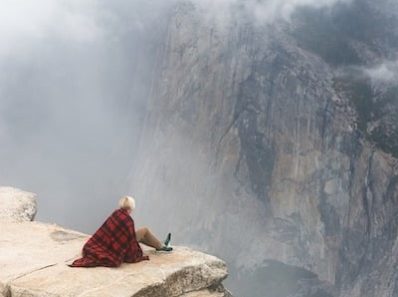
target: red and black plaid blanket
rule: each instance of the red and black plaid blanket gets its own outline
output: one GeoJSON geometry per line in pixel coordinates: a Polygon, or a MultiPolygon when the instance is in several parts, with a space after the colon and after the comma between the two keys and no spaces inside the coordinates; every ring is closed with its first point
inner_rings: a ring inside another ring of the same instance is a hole
{"type": "Polygon", "coordinates": [[[74,261],[70,266],[73,267],[91,267],[98,266],[117,267],[123,262],[133,263],[145,260],[149,260],[149,256],[144,256],[141,248],[136,239],[135,229],[133,220],[127,211],[123,209],[118,209],[113,212],[106,220],[103,224],[89,239],[85,244],[82,251],[83,257],[74,261]]]}

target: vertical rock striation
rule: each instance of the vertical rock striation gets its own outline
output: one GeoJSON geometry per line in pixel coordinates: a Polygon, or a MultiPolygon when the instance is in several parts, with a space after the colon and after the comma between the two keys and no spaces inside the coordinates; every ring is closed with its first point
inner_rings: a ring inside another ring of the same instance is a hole
{"type": "Polygon", "coordinates": [[[144,198],[143,217],[151,217],[150,223],[174,227],[179,238],[226,258],[233,271],[231,286],[239,296],[291,296],[392,297],[398,294],[396,265],[398,221],[397,211],[398,157],[396,114],[398,103],[396,92],[397,82],[378,77],[372,71],[387,61],[392,61],[398,46],[397,15],[387,8],[392,4],[386,0],[376,4],[366,0],[357,0],[347,4],[338,4],[326,9],[300,8],[286,21],[255,23],[250,21],[247,11],[233,7],[225,15],[209,13],[203,6],[189,1],[181,2],[176,6],[168,25],[165,42],[158,54],[159,59],[141,139],[136,169],[132,174],[132,188],[136,196],[144,198]],[[163,216],[167,212],[175,215],[163,216]]]}

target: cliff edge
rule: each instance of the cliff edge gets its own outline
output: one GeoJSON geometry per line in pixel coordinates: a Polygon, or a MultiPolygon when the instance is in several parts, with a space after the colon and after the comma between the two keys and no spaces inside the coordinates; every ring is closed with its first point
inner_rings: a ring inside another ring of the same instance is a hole
{"type": "Polygon", "coordinates": [[[216,257],[181,246],[174,246],[174,251],[170,253],[157,252],[149,247],[142,246],[145,254],[149,255],[150,260],[132,264],[125,263],[119,268],[98,267],[94,268],[71,268],[67,266],[74,259],[80,256],[81,248],[89,236],[82,233],[66,229],[56,225],[37,222],[32,222],[36,210],[30,212],[30,217],[23,211],[19,217],[15,211],[5,211],[12,203],[13,209],[31,209],[32,205],[36,207],[36,200],[35,195],[12,188],[0,188],[0,221],[0,297],[43,297],[76,296],[82,297],[97,296],[122,297],[172,297],[176,296],[189,297],[231,297],[232,295],[223,287],[222,282],[228,275],[225,262],[216,257]],[[3,214],[12,212],[12,219],[3,214]],[[18,195],[12,200],[13,193],[18,195]]]}

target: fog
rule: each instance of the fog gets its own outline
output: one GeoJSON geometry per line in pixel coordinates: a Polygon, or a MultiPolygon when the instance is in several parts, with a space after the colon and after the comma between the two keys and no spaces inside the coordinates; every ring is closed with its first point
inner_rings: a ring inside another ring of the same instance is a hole
{"type": "Polygon", "coordinates": [[[329,7],[337,3],[348,3],[352,0],[243,0],[245,1],[237,0],[195,0],[196,4],[209,8],[209,13],[212,13],[219,17],[225,14],[226,10],[232,7],[246,10],[252,17],[252,21],[257,24],[271,23],[279,19],[283,19],[289,22],[291,14],[299,7],[303,6],[319,8],[329,7]]]}
{"type": "MultiPolygon", "coordinates": [[[[0,23],[0,137],[1,184],[13,186],[36,192],[39,197],[39,208],[38,219],[55,222],[90,232],[115,205],[117,198],[128,190],[128,173],[134,165],[134,149],[138,145],[140,126],[146,111],[146,101],[151,84],[154,56],[161,43],[167,15],[175,1],[131,1],[121,0],[109,2],[101,0],[69,1],[37,0],[1,0],[0,23]]],[[[227,15],[233,6],[242,5],[259,20],[269,21],[279,17],[287,17],[299,5],[329,6],[339,0],[320,1],[310,0],[279,1],[195,0],[196,5],[207,7],[209,14],[227,15]]]]}
{"type": "Polygon", "coordinates": [[[397,83],[398,81],[398,61],[384,61],[372,67],[361,69],[376,83],[397,83]]]}
{"type": "MultiPolygon", "coordinates": [[[[142,128],[148,109],[147,103],[153,82],[156,57],[164,41],[167,18],[177,0],[113,0],[0,0],[0,138],[0,185],[17,187],[38,194],[39,211],[36,220],[52,222],[91,234],[115,207],[120,196],[127,194],[135,196],[130,174],[138,163],[135,158],[140,141],[142,128]]],[[[228,21],[234,9],[244,9],[250,16],[255,25],[273,22],[281,18],[288,22],[292,13],[300,6],[328,7],[344,0],[192,0],[196,5],[201,7],[211,18],[215,18],[221,25],[228,21]]],[[[372,76],[391,79],[397,64],[386,64],[368,70],[372,76]]],[[[155,201],[144,202],[145,197],[137,196],[137,213],[145,204],[147,213],[155,201]]],[[[170,186],[168,196],[174,189],[189,194],[191,189],[180,189],[185,185],[170,186]]],[[[215,181],[208,181],[209,176],[203,176],[203,182],[198,184],[217,186],[215,181]]],[[[187,168],[187,174],[207,171],[200,168],[198,163],[197,168],[187,168]]],[[[150,226],[157,230],[163,230],[162,221],[158,216],[158,226],[150,226]]],[[[181,220],[192,214],[187,212],[172,219],[181,220]]],[[[180,204],[188,209],[197,207],[184,205],[185,201],[180,204]]],[[[145,181],[146,185],[156,187],[149,181],[145,181]]],[[[144,218],[138,225],[146,224],[144,218]]]]}
{"type": "MultiPolygon", "coordinates": [[[[145,99],[151,80],[151,52],[157,49],[155,36],[160,25],[156,19],[161,10],[154,10],[151,2],[113,1],[111,6],[105,1],[6,1],[1,2],[0,19],[0,65],[2,69],[0,76],[0,184],[17,187],[37,193],[39,198],[38,219],[57,223],[89,232],[115,207],[116,199],[127,191],[127,173],[130,169],[139,135],[139,127],[145,112],[145,99]]],[[[157,2],[157,9],[163,8],[157,2]]]]}

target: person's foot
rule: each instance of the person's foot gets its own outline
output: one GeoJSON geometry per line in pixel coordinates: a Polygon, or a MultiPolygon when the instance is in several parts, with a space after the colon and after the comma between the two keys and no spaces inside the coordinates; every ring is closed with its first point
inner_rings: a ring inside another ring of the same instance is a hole
{"type": "Polygon", "coordinates": [[[164,251],[168,252],[173,250],[173,248],[168,246],[163,246],[159,249],[156,249],[156,251],[164,251]]]}
{"type": "Polygon", "coordinates": [[[160,249],[156,249],[156,251],[172,251],[173,249],[173,248],[169,246],[171,238],[171,233],[168,233],[166,238],[164,242],[164,244],[160,249]]]}

